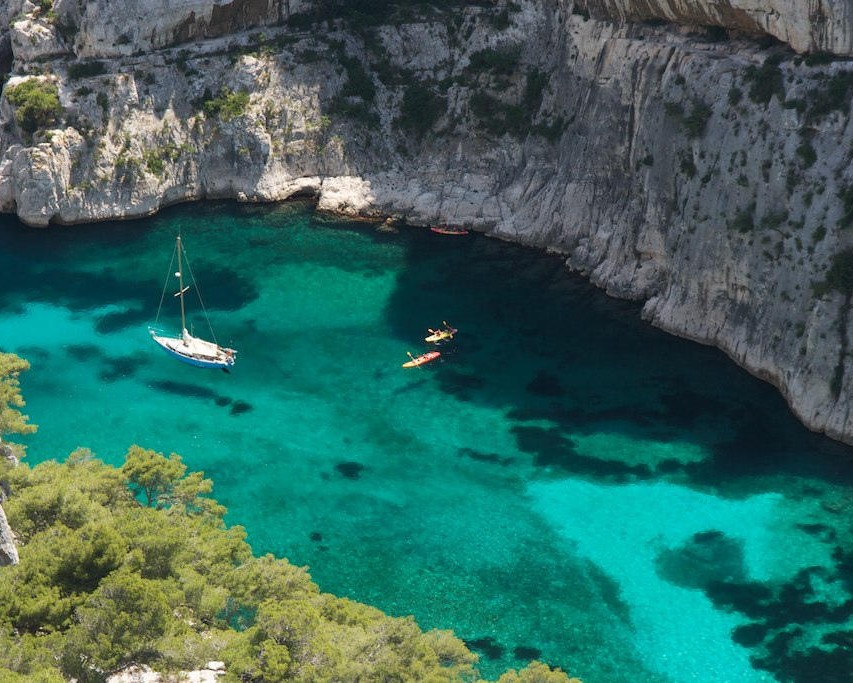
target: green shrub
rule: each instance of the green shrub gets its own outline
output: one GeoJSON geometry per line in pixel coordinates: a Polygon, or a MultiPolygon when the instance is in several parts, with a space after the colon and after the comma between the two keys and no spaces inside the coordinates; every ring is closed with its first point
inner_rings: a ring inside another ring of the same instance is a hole
{"type": "Polygon", "coordinates": [[[684,113],[683,105],[679,102],[671,101],[665,101],[663,106],[666,114],[674,118],[681,118],[684,113]]]}
{"type": "Polygon", "coordinates": [[[833,256],[831,264],[824,281],[825,291],[829,289],[838,291],[848,296],[853,295],[853,248],[849,248],[833,256]]]}
{"type": "Polygon", "coordinates": [[[223,88],[220,92],[218,96],[207,99],[203,104],[203,111],[208,118],[218,117],[224,121],[229,121],[244,114],[249,102],[249,96],[247,92],[243,91],[234,92],[227,88],[223,88]]]}
{"type": "Polygon", "coordinates": [[[834,55],[830,53],[817,51],[817,52],[808,54],[805,58],[805,65],[810,67],[829,64],[835,59],[834,55]]]}
{"type": "Polygon", "coordinates": [[[13,86],[7,87],[6,96],[8,100],[15,108],[16,121],[26,133],[31,134],[56,122],[63,110],[59,100],[58,86],[54,82],[31,78],[13,86]]]}
{"type": "Polygon", "coordinates": [[[69,65],[68,70],[68,77],[73,80],[105,74],[107,70],[104,63],[97,60],[84,62],[75,62],[69,65]]]}
{"type": "Polygon", "coordinates": [[[67,18],[63,18],[63,20],[57,20],[56,27],[58,33],[63,40],[67,43],[71,44],[78,30],[77,25],[72,21],[68,20],[67,18]]]}
{"type": "Polygon", "coordinates": [[[748,95],[754,103],[767,105],[775,94],[781,102],[785,100],[785,91],[783,75],[778,65],[780,58],[768,57],[761,67],[749,66],[746,71],[746,79],[750,84],[748,95]]]}
{"type": "Polygon", "coordinates": [[[797,148],[796,152],[802,161],[804,167],[807,168],[813,165],[817,159],[817,154],[812,144],[809,140],[803,140],[797,148]]]}
{"type": "Polygon", "coordinates": [[[108,113],[109,109],[109,100],[107,96],[104,92],[98,92],[96,96],[96,103],[100,106],[105,117],[108,113]]]}
{"type": "Polygon", "coordinates": [[[522,101],[526,104],[528,111],[534,114],[538,112],[541,106],[545,90],[549,81],[549,76],[546,72],[535,68],[528,71],[525,84],[525,89],[522,101]]]}
{"type": "Polygon", "coordinates": [[[561,137],[569,124],[561,115],[548,122],[540,122],[534,125],[530,128],[530,132],[540,136],[553,143],[561,137]]]}
{"type": "Polygon", "coordinates": [[[722,42],[728,40],[729,33],[727,29],[721,26],[714,25],[705,27],[705,39],[709,42],[722,42]]]}
{"type": "Polygon", "coordinates": [[[783,209],[779,211],[772,211],[764,216],[761,221],[761,229],[777,229],[786,222],[788,221],[789,213],[787,210],[783,209]]]}
{"type": "Polygon", "coordinates": [[[342,97],[355,96],[360,97],[367,103],[374,102],[376,91],[372,79],[360,61],[345,54],[339,54],[339,58],[347,73],[347,81],[340,92],[342,97]]]}
{"type": "Polygon", "coordinates": [[[376,112],[365,101],[360,98],[349,98],[341,96],[336,96],[330,103],[327,112],[328,116],[344,116],[360,123],[369,128],[376,128],[379,124],[379,118],[376,112]]]}
{"type": "Polygon", "coordinates": [[[839,191],[838,195],[841,200],[843,212],[841,219],[842,227],[849,227],[853,221],[853,185],[849,185],[839,191]]]}
{"type": "Polygon", "coordinates": [[[728,92],[728,102],[730,106],[735,106],[741,102],[743,95],[743,91],[739,88],[733,85],[728,92]]]}
{"type": "Polygon", "coordinates": [[[752,203],[746,209],[738,211],[729,226],[731,228],[742,234],[750,232],[755,229],[754,213],[756,204],[752,203]]]}
{"type": "Polygon", "coordinates": [[[697,169],[691,155],[688,153],[683,153],[680,157],[679,168],[687,177],[692,179],[697,174],[697,169]]]}
{"type": "Polygon", "coordinates": [[[146,150],[143,154],[143,159],[149,172],[159,177],[163,175],[165,168],[164,160],[160,155],[158,150],[146,150]]]}
{"type": "Polygon", "coordinates": [[[429,130],[446,110],[446,101],[430,87],[420,82],[415,82],[407,88],[402,99],[399,123],[405,129],[412,131],[419,139],[429,130]]]}
{"type": "Polygon", "coordinates": [[[703,134],[708,121],[710,119],[712,111],[710,107],[703,102],[698,100],[694,100],[691,112],[683,117],[682,121],[687,137],[692,139],[699,137],[703,134]]]}
{"type": "Polygon", "coordinates": [[[824,117],[834,111],[846,112],[850,108],[851,89],[853,89],[853,73],[845,71],[833,74],[822,86],[809,91],[807,105],[808,109],[807,118],[808,122],[814,122],[824,117]]]}
{"type": "Polygon", "coordinates": [[[468,69],[474,71],[490,71],[495,74],[506,75],[512,74],[518,67],[520,56],[520,47],[511,47],[502,49],[485,49],[475,53],[470,56],[468,69]]]}
{"type": "Polygon", "coordinates": [[[477,92],[470,98],[471,110],[479,120],[484,129],[491,134],[498,137],[508,133],[520,139],[529,129],[529,119],[524,109],[517,105],[507,104],[484,92],[477,92]]]}

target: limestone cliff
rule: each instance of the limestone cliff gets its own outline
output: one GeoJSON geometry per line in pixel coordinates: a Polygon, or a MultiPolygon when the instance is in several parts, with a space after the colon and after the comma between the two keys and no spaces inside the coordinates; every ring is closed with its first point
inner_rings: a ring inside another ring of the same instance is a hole
{"type": "MultiPolygon", "coordinates": [[[[812,428],[853,443],[850,297],[853,293],[853,257],[845,228],[853,217],[853,127],[849,110],[853,71],[847,63],[800,57],[787,48],[771,48],[713,31],[609,20],[618,14],[619,3],[526,0],[434,5],[380,3],[384,12],[323,20],[306,1],[297,13],[257,14],[269,23],[263,33],[193,33],[197,42],[176,44],[174,28],[153,30],[144,17],[171,12],[161,0],[136,0],[145,28],[128,36],[127,55],[99,61],[52,55],[52,40],[60,40],[73,55],[106,54],[97,38],[108,30],[80,21],[75,36],[16,38],[11,45],[46,46],[39,61],[17,56],[0,105],[0,205],[34,226],[146,215],[175,202],[214,196],[269,202],[307,191],[316,193],[321,207],[345,213],[403,217],[411,223],[460,222],[495,236],[559,250],[568,263],[613,295],[642,300],[647,319],[670,332],[718,346],[744,367],[778,386],[796,413],[812,428]],[[58,93],[60,109],[38,126],[24,116],[20,85],[35,79],[58,93]]],[[[725,3],[643,2],[642,7],[725,5],[725,3]]],[[[808,3],[841,11],[846,3],[808,3]]],[[[157,27],[177,24],[158,15],[157,27]]],[[[79,1],[81,18],[92,4],[79,1]]]]}
{"type": "Polygon", "coordinates": [[[595,17],[623,21],[640,21],[661,20],[683,25],[702,26],[716,26],[749,33],[770,35],[789,45],[798,52],[827,52],[839,55],[853,55],[853,3],[849,0],[579,0],[578,5],[584,7],[595,17]]]}
{"type": "Polygon", "coordinates": [[[0,507],[0,567],[12,564],[18,564],[19,558],[13,534],[11,529],[8,524],[5,514],[2,507],[0,507]]]}

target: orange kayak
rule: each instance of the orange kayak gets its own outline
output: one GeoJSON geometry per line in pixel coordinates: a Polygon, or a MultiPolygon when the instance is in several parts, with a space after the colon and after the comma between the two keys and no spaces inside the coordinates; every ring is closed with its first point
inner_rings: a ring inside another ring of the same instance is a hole
{"type": "Polygon", "coordinates": [[[431,351],[414,357],[409,361],[402,364],[402,367],[406,368],[419,366],[430,362],[438,358],[441,354],[437,351],[431,351]]]}

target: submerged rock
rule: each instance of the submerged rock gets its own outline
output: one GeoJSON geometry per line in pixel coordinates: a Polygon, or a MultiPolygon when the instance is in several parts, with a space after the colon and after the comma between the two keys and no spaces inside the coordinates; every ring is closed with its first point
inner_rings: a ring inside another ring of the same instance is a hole
{"type": "Polygon", "coordinates": [[[713,583],[736,583],[745,581],[746,577],[743,542],[728,537],[720,531],[709,531],[695,534],[680,547],[663,550],[657,558],[657,569],[661,577],[677,585],[689,588],[706,588],[713,583]]]}

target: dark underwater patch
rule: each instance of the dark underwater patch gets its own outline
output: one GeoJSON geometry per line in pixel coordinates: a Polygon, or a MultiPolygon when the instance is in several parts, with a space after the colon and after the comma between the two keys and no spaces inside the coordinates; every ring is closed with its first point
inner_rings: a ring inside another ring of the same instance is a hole
{"type": "Polygon", "coordinates": [[[706,587],[705,592],[717,607],[739,612],[750,618],[753,622],[738,627],[731,632],[734,641],[753,650],[751,661],[755,667],[771,672],[777,679],[794,683],[849,682],[853,664],[853,631],[848,627],[853,614],[853,597],[832,602],[822,600],[826,585],[840,582],[846,586],[843,566],[835,565],[839,571],[834,572],[822,567],[809,567],[798,572],[791,581],[775,587],[749,582],[739,583],[713,582],[706,587]],[[814,629],[807,629],[811,625],[816,625],[822,634],[819,647],[814,644],[814,629]],[[832,629],[834,623],[841,628],[832,629]]]}
{"type": "Polygon", "coordinates": [[[317,531],[312,531],[310,534],[310,540],[314,542],[319,542],[323,540],[323,536],[321,532],[317,531]]]}
{"type": "Polygon", "coordinates": [[[511,464],[515,460],[511,457],[503,457],[496,453],[487,453],[478,451],[470,448],[465,447],[458,450],[459,456],[473,460],[478,462],[482,462],[504,466],[511,464]]]}
{"type": "Polygon", "coordinates": [[[769,629],[765,624],[759,623],[751,623],[734,628],[732,632],[732,640],[736,643],[746,648],[754,647],[762,643],[767,636],[769,629]]]}
{"type": "Polygon", "coordinates": [[[600,425],[619,423],[630,427],[635,430],[639,428],[648,428],[659,424],[660,415],[654,411],[628,407],[592,408],[553,406],[546,410],[535,408],[515,408],[508,411],[507,416],[513,420],[522,421],[532,421],[542,419],[550,419],[574,430],[580,429],[588,433],[597,432],[600,425]]]}
{"type": "Polygon", "coordinates": [[[688,588],[705,588],[709,583],[743,582],[746,578],[743,545],[742,541],[729,538],[719,531],[699,532],[682,545],[676,548],[666,549],[659,553],[656,559],[657,574],[672,584],[688,588]]]}
{"type": "Polygon", "coordinates": [[[46,361],[51,356],[50,352],[47,348],[38,346],[23,346],[16,353],[21,357],[31,362],[37,361],[42,362],[46,361]]]}
{"type": "Polygon", "coordinates": [[[648,479],[653,475],[652,471],[646,464],[632,465],[620,461],[599,459],[579,454],[573,441],[555,428],[546,428],[527,426],[515,426],[511,430],[515,435],[519,450],[533,455],[535,465],[539,467],[560,467],[568,472],[595,477],[608,481],[625,481],[631,478],[648,479]]]}
{"type": "MultiPolygon", "coordinates": [[[[449,368],[442,372],[439,380],[442,391],[456,398],[461,401],[471,401],[471,392],[478,390],[486,386],[486,381],[482,378],[474,374],[461,372],[452,368],[449,368]]],[[[455,349],[443,347],[441,349],[442,357],[446,358],[456,353],[455,349]]]]}
{"type": "Polygon", "coordinates": [[[224,407],[228,405],[233,401],[230,397],[219,395],[214,399],[215,404],[220,407],[224,407]]]}
{"type": "Polygon", "coordinates": [[[481,654],[490,660],[498,660],[504,655],[504,647],[490,635],[486,637],[465,641],[467,646],[471,649],[481,654]]]}
{"type": "Polygon", "coordinates": [[[692,427],[699,421],[707,418],[726,414],[731,410],[731,406],[727,405],[721,401],[701,393],[680,387],[661,394],[658,399],[665,409],[665,418],[668,423],[677,425],[681,427],[692,427]]]}
{"type": "Polygon", "coordinates": [[[796,683],[849,683],[853,669],[853,650],[848,647],[798,647],[798,640],[803,636],[803,629],[796,627],[788,631],[780,632],[765,645],[765,654],[751,657],[752,665],[775,674],[778,680],[796,683]]]}
{"type": "Polygon", "coordinates": [[[235,400],[232,404],[229,412],[232,415],[238,415],[243,414],[252,410],[252,405],[245,401],[241,400],[235,400]]]}
{"type": "Polygon", "coordinates": [[[797,524],[795,527],[825,542],[831,543],[837,541],[837,531],[828,525],[817,523],[811,524],[797,524]]]}
{"type": "Polygon", "coordinates": [[[486,385],[485,380],[479,376],[468,373],[464,373],[454,369],[449,369],[442,372],[441,381],[442,385],[452,390],[467,390],[480,389],[486,385]]]}
{"type": "Polygon", "coordinates": [[[542,651],[535,647],[531,646],[519,645],[513,649],[513,653],[516,659],[523,660],[533,660],[538,659],[542,656],[542,651]]]}
{"type": "Polygon", "coordinates": [[[252,280],[232,269],[210,262],[202,262],[197,265],[194,261],[193,266],[194,271],[203,275],[197,285],[204,295],[204,303],[208,310],[219,310],[234,311],[242,308],[258,298],[259,292],[252,280]]]}
{"type": "Polygon", "coordinates": [[[672,474],[683,470],[685,464],[674,458],[668,458],[659,462],[655,468],[657,473],[662,474],[672,474]]]}
{"type": "Polygon", "coordinates": [[[219,395],[210,389],[200,385],[180,382],[176,382],[171,380],[159,380],[151,383],[150,386],[155,389],[173,394],[181,397],[207,399],[215,400],[219,395]]]}
{"type": "Polygon", "coordinates": [[[78,344],[65,347],[65,352],[74,360],[81,362],[85,362],[103,355],[101,350],[98,346],[91,344],[78,344]]]}
{"type": "Polygon", "coordinates": [[[133,377],[140,366],[145,364],[146,360],[135,356],[122,356],[124,357],[110,358],[105,361],[106,368],[100,372],[99,376],[102,380],[110,382],[125,378],[133,377]]]}
{"type": "Polygon", "coordinates": [[[706,594],[715,606],[719,609],[737,611],[753,619],[765,616],[772,607],[774,595],[772,590],[767,586],[759,582],[749,581],[740,583],[719,581],[711,581],[704,588],[706,594]]]}
{"type": "Polygon", "coordinates": [[[99,318],[95,326],[96,331],[101,334],[107,334],[121,330],[131,326],[135,326],[151,317],[151,313],[138,309],[129,309],[125,311],[109,313],[99,318]]]}
{"type": "Polygon", "coordinates": [[[567,393],[556,376],[545,371],[541,371],[526,385],[526,391],[531,394],[544,397],[562,397],[567,393]]]}
{"type": "Polygon", "coordinates": [[[853,652],[853,630],[848,630],[846,631],[840,631],[827,634],[822,637],[821,642],[828,644],[838,645],[846,648],[850,648],[853,652]]]}
{"type": "Polygon", "coordinates": [[[598,589],[601,598],[608,607],[611,612],[619,617],[625,624],[630,625],[631,621],[630,609],[628,605],[622,598],[620,585],[596,565],[592,562],[585,562],[585,568],[587,573],[598,589]]]}
{"type": "Polygon", "coordinates": [[[779,470],[778,454],[786,451],[788,446],[757,420],[753,423],[737,425],[734,437],[712,445],[712,459],[689,465],[686,469],[689,475],[697,482],[706,482],[718,485],[723,482],[749,476],[756,476],[779,470]]]}
{"type": "Polygon", "coordinates": [[[346,478],[353,480],[359,479],[362,471],[366,468],[360,463],[352,461],[342,462],[335,465],[336,471],[346,478]]]}
{"type": "Polygon", "coordinates": [[[121,302],[135,302],[134,310],[156,311],[162,284],[152,280],[142,281],[134,281],[114,275],[110,269],[95,273],[54,268],[40,275],[32,299],[48,301],[66,306],[70,309],[89,310],[93,308],[121,302]]]}

